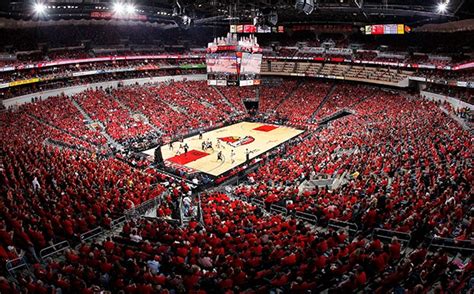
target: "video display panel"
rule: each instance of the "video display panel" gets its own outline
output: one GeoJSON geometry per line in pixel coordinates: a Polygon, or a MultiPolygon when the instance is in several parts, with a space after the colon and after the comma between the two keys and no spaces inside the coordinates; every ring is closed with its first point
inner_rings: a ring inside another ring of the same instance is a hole
{"type": "Polygon", "coordinates": [[[237,74],[237,70],[238,66],[237,62],[237,58],[235,54],[224,54],[207,54],[206,59],[207,73],[220,73],[237,74]]]}
{"type": "Polygon", "coordinates": [[[261,69],[262,55],[263,54],[261,54],[242,53],[241,66],[241,71],[239,71],[243,74],[260,74],[261,69]]]}

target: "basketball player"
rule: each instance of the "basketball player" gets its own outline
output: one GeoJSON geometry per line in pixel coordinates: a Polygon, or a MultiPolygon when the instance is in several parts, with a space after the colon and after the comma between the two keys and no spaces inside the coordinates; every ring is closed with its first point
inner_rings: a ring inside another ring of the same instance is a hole
{"type": "Polygon", "coordinates": [[[235,154],[236,156],[234,149],[232,149],[230,155],[232,165],[235,161],[235,154]]]}
{"type": "Polygon", "coordinates": [[[208,139],[208,143],[207,150],[210,149],[211,149],[214,154],[214,149],[212,143],[213,142],[208,139]]]}
{"type": "Polygon", "coordinates": [[[217,139],[216,148],[219,149],[221,148],[220,141],[221,140],[217,139]]]}
{"type": "Polygon", "coordinates": [[[171,140],[169,143],[169,150],[173,150],[173,143],[171,140]]]}
{"type": "Polygon", "coordinates": [[[217,161],[223,161],[222,155],[222,151],[219,151],[217,155],[217,161]]]}
{"type": "Polygon", "coordinates": [[[189,147],[187,143],[185,143],[183,149],[184,147],[184,154],[187,154],[189,147]]]}

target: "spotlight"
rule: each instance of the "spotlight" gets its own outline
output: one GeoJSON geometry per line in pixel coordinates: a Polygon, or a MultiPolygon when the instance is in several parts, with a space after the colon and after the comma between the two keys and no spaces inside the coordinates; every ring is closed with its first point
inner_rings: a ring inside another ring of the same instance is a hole
{"type": "Polygon", "coordinates": [[[125,11],[125,5],[121,4],[123,3],[117,2],[113,4],[113,9],[114,13],[119,14],[123,14],[125,11]]]}
{"type": "Polygon", "coordinates": [[[447,10],[448,5],[448,1],[444,2],[442,2],[438,3],[437,9],[438,13],[442,13],[441,14],[446,12],[447,10]]]}
{"type": "Polygon", "coordinates": [[[125,8],[125,12],[128,14],[133,14],[135,12],[135,8],[134,5],[130,4],[126,4],[124,8],[125,8]]]}
{"type": "Polygon", "coordinates": [[[40,2],[34,4],[34,12],[39,15],[42,15],[46,13],[46,11],[47,7],[42,3],[38,3],[40,2]]]}

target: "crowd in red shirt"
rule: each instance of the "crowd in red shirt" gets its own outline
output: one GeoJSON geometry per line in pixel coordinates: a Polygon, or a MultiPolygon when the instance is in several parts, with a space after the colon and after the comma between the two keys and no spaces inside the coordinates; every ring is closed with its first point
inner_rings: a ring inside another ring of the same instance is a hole
{"type": "Polygon", "coordinates": [[[280,118],[284,118],[288,120],[290,124],[296,124],[298,125],[307,123],[311,116],[316,110],[329,92],[332,84],[330,82],[320,81],[305,81],[293,92],[289,98],[284,100],[275,110],[280,118]]]}
{"type": "Polygon", "coordinates": [[[243,101],[244,99],[248,99],[255,100],[257,96],[256,87],[251,86],[249,87],[218,87],[218,89],[236,109],[240,112],[245,112],[245,107],[243,101]]]}
{"type": "Polygon", "coordinates": [[[380,91],[376,88],[372,88],[364,85],[352,85],[348,85],[340,86],[336,87],[334,92],[331,93],[331,94],[322,106],[316,113],[314,120],[317,121],[321,119],[329,116],[335,113],[340,110],[345,109],[351,109],[352,107],[366,99],[367,99],[374,95],[380,91]]]}
{"type": "MultiPolygon", "coordinates": [[[[388,92],[366,89],[361,92],[372,91],[367,99],[356,99],[351,109],[356,113],[334,121],[326,130],[312,134],[288,146],[283,153],[268,161],[257,170],[249,175],[251,182],[237,187],[234,192],[248,198],[260,198],[269,205],[278,204],[292,211],[302,211],[316,215],[323,222],[333,218],[353,222],[367,229],[377,227],[402,231],[414,231],[422,228],[442,237],[459,237],[463,239],[472,237],[473,219],[469,217],[471,186],[473,179],[471,164],[473,149],[471,136],[439,109],[435,103],[421,100],[413,100],[388,92]],[[334,191],[324,187],[306,191],[300,190],[300,184],[306,180],[331,177],[337,178],[343,176],[348,180],[348,184],[334,191]]],[[[346,90],[336,90],[335,98],[339,97],[346,90]]],[[[329,105],[327,113],[337,109],[329,105]]]]}
{"type": "MultiPolygon", "coordinates": [[[[378,238],[359,235],[352,239],[343,231],[319,231],[293,219],[286,219],[278,215],[266,215],[260,209],[238,200],[232,200],[223,194],[216,193],[202,196],[204,202],[203,211],[204,227],[194,220],[186,228],[160,220],[144,219],[127,222],[119,236],[90,244],[83,244],[76,250],[66,250],[64,262],[50,260],[45,267],[34,265],[34,271],[37,281],[27,278],[20,280],[21,285],[34,293],[45,293],[52,286],[66,292],[95,293],[103,288],[114,292],[122,290],[128,293],[207,293],[217,290],[223,293],[267,293],[271,290],[279,289],[286,292],[321,291],[328,288],[331,293],[349,293],[369,287],[376,293],[384,293],[402,282],[405,289],[414,294],[419,289],[429,289],[448,268],[448,255],[442,251],[430,254],[423,245],[407,256],[404,252],[406,248],[395,238],[384,243],[378,238]]],[[[473,270],[472,260],[455,274],[456,280],[441,284],[447,290],[463,289],[473,270]]],[[[0,287],[9,290],[5,284],[0,282],[0,287]]]]}
{"type": "MultiPolygon", "coordinates": [[[[38,250],[62,240],[78,241],[81,234],[98,226],[107,227],[127,209],[170,191],[157,209],[157,216],[168,217],[173,213],[172,204],[189,189],[184,183],[170,184],[171,179],[152,169],[136,169],[119,158],[104,156],[98,152],[105,139],[84,125],[80,113],[68,98],[56,97],[0,114],[1,141],[0,191],[4,196],[0,198],[0,260],[15,259],[23,249],[34,266],[35,279],[20,277],[18,286],[32,293],[45,293],[59,287],[64,292],[94,293],[102,289],[131,293],[178,292],[204,293],[213,289],[229,292],[264,293],[277,288],[287,292],[320,291],[330,288],[336,293],[347,293],[370,286],[375,293],[385,293],[403,281],[403,287],[412,293],[429,289],[450,266],[446,252],[428,253],[424,245],[407,256],[401,243],[395,239],[386,243],[366,233],[376,227],[411,233],[423,237],[432,235],[467,240],[471,239],[474,221],[470,211],[472,200],[472,137],[441,111],[435,103],[411,98],[373,88],[338,83],[324,105],[317,109],[332,87],[328,82],[305,82],[293,92],[294,81],[286,83],[283,88],[263,86],[265,101],[273,94],[277,102],[264,102],[270,111],[276,104],[279,115],[287,117],[291,123],[305,124],[314,113],[316,120],[348,107],[354,114],[335,120],[323,131],[313,132],[280,149],[282,153],[270,158],[248,177],[250,181],[235,188],[233,194],[284,206],[290,211],[290,216],[270,215],[258,208],[220,193],[201,194],[203,223],[192,221],[184,228],[162,220],[139,220],[127,222],[119,236],[65,251],[65,261],[48,260],[45,266],[38,263],[38,250]],[[344,177],[348,182],[338,189],[318,188],[307,191],[300,190],[301,182],[319,177],[344,177]],[[364,233],[352,239],[345,232],[322,228],[331,218],[356,223],[364,233]],[[292,217],[295,210],[317,215],[320,227],[308,226],[292,217]],[[49,139],[67,144],[60,149],[52,146],[49,139]]],[[[143,114],[155,125],[170,135],[217,123],[233,117],[232,109],[244,109],[241,98],[256,94],[252,88],[221,91],[230,104],[221,100],[219,91],[200,82],[181,82],[172,84],[122,87],[109,93],[104,90],[90,90],[73,97],[92,118],[103,123],[108,133],[117,140],[125,140],[151,132],[151,126],[131,116],[130,111],[143,114]]],[[[454,291],[467,282],[473,269],[472,260],[451,278],[443,280],[442,289],[454,291]]],[[[14,286],[0,277],[0,293],[16,292],[14,286]]]]}
{"type": "Polygon", "coordinates": [[[88,142],[91,142],[97,145],[103,145],[106,143],[106,139],[95,129],[87,126],[84,121],[80,119],[81,114],[76,107],[72,104],[71,100],[64,96],[54,96],[44,101],[28,104],[24,106],[25,110],[32,115],[37,117],[46,122],[58,127],[63,130],[67,130],[71,134],[88,142]]]}
{"type": "Polygon", "coordinates": [[[297,82],[294,80],[290,80],[288,81],[282,81],[281,83],[273,85],[267,85],[260,88],[259,99],[259,111],[264,113],[269,112],[275,111],[276,109],[283,100],[285,98],[290,95],[293,90],[296,89],[297,82]]]}
{"type": "Polygon", "coordinates": [[[139,136],[143,136],[153,131],[151,127],[140,120],[132,117],[128,110],[122,107],[116,99],[103,90],[88,90],[74,96],[73,99],[78,102],[81,107],[86,111],[93,121],[99,121],[103,123],[108,134],[118,141],[125,141],[139,136]]]}
{"type": "Polygon", "coordinates": [[[40,122],[33,118],[25,109],[10,113],[2,113],[0,134],[2,142],[1,153],[0,183],[2,196],[0,208],[1,214],[0,260],[13,259],[8,253],[7,246],[13,246],[17,251],[24,250],[28,252],[36,259],[40,249],[63,240],[78,240],[80,234],[99,226],[107,227],[113,219],[122,215],[124,211],[147,200],[161,195],[166,188],[159,183],[170,181],[167,177],[151,169],[143,171],[132,168],[129,164],[111,157],[103,157],[94,146],[65,132],[40,122]],[[49,139],[65,143],[69,147],[60,149],[45,143],[49,139]],[[79,150],[73,146],[81,146],[84,151],[79,150]]]}

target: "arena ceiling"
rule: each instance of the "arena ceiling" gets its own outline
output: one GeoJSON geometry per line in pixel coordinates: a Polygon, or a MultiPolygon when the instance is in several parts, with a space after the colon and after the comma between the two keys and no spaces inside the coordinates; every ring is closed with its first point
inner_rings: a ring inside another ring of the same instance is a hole
{"type": "Polygon", "coordinates": [[[139,14],[148,15],[148,20],[152,22],[166,22],[183,16],[190,17],[195,25],[220,26],[236,23],[251,22],[258,16],[271,14],[278,16],[278,24],[319,23],[371,24],[376,23],[403,23],[415,26],[428,23],[435,23],[474,18],[473,1],[468,0],[314,0],[314,9],[309,15],[295,8],[296,0],[173,0],[10,0],[2,0],[0,6],[1,16],[12,18],[30,19],[34,17],[33,9],[34,3],[42,3],[50,8],[47,15],[48,19],[89,18],[91,12],[112,10],[116,2],[133,5],[139,14]],[[444,9],[440,10],[440,5],[444,5],[444,9]]]}

